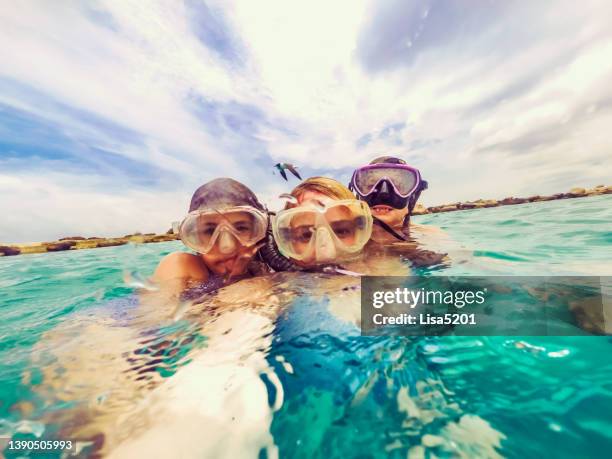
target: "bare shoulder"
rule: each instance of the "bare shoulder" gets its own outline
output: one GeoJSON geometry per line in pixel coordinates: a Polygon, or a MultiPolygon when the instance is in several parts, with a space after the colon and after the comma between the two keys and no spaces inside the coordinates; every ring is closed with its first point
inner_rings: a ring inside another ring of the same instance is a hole
{"type": "Polygon", "coordinates": [[[174,252],[163,258],[157,267],[153,276],[154,280],[158,282],[162,282],[167,280],[174,279],[207,280],[209,275],[208,270],[202,259],[198,256],[193,254],[182,252],[174,252]]]}
{"type": "Polygon", "coordinates": [[[410,226],[411,228],[424,234],[441,235],[446,235],[447,233],[438,227],[437,226],[427,225],[415,224],[411,224],[410,226]]]}

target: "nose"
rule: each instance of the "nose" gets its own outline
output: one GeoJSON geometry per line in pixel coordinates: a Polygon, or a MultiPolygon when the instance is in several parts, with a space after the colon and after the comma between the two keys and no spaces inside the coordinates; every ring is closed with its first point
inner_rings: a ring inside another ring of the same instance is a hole
{"type": "Polygon", "coordinates": [[[335,260],[336,256],[336,248],[332,236],[327,228],[318,228],[316,234],[315,257],[317,262],[327,262],[335,260]]]}
{"type": "Polygon", "coordinates": [[[237,246],[237,242],[235,238],[232,234],[227,231],[221,231],[218,242],[219,251],[224,254],[232,253],[236,250],[237,246]]]}

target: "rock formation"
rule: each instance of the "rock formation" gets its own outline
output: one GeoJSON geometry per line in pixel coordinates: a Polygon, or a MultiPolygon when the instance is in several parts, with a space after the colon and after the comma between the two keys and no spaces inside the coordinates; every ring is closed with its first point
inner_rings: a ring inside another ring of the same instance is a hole
{"type": "Polygon", "coordinates": [[[544,196],[536,195],[526,198],[508,197],[501,200],[487,200],[481,199],[471,202],[460,202],[456,203],[439,205],[426,208],[422,205],[418,204],[413,211],[413,215],[424,215],[424,214],[445,212],[493,207],[508,205],[513,205],[536,202],[593,196],[604,194],[612,194],[612,186],[599,185],[592,189],[578,188],[580,187],[572,188],[568,193],[559,193],[549,196],[544,196]]]}

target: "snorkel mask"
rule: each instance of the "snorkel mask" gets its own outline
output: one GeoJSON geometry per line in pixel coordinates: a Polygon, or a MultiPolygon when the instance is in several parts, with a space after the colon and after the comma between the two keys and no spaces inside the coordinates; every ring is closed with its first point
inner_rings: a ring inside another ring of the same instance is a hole
{"type": "Polygon", "coordinates": [[[317,265],[337,262],[344,260],[360,252],[369,239],[372,231],[372,216],[368,205],[362,201],[352,199],[329,202],[327,205],[311,203],[278,212],[273,221],[273,233],[280,252],[287,257],[305,263],[317,265]]]}
{"type": "Polygon", "coordinates": [[[215,244],[219,242],[218,246],[221,253],[232,253],[236,247],[236,241],[244,247],[252,246],[265,237],[268,224],[268,219],[265,213],[251,206],[235,206],[221,209],[203,209],[190,212],[181,223],[179,229],[179,236],[185,245],[198,253],[205,254],[211,251],[215,244]]]}
{"type": "Polygon", "coordinates": [[[411,212],[421,191],[427,188],[427,182],[422,179],[419,170],[405,164],[397,163],[376,163],[358,168],[353,174],[349,188],[356,193],[359,199],[364,201],[371,207],[381,204],[387,205],[397,209],[408,207],[411,212]]]}

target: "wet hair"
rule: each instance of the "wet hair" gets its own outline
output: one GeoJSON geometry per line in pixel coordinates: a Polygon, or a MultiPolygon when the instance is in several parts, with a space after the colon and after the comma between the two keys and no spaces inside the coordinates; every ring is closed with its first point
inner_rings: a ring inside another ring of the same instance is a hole
{"type": "Polygon", "coordinates": [[[376,158],[369,163],[370,165],[377,164],[384,164],[382,163],[391,164],[407,164],[406,161],[405,161],[400,158],[389,156],[382,156],[377,158],[376,158]]]}
{"type": "MultiPolygon", "coordinates": [[[[355,195],[345,186],[341,183],[331,178],[318,176],[314,176],[305,180],[295,187],[290,194],[292,196],[299,200],[302,195],[309,191],[319,193],[331,198],[339,200],[351,199],[355,199],[355,195]]],[[[286,209],[298,206],[293,203],[287,203],[285,207],[286,209]]]]}
{"type": "Polygon", "coordinates": [[[206,183],[198,188],[194,193],[191,200],[189,208],[189,212],[201,209],[209,208],[214,209],[237,206],[250,206],[265,212],[265,208],[250,189],[241,183],[231,178],[217,178],[206,183]]]}

